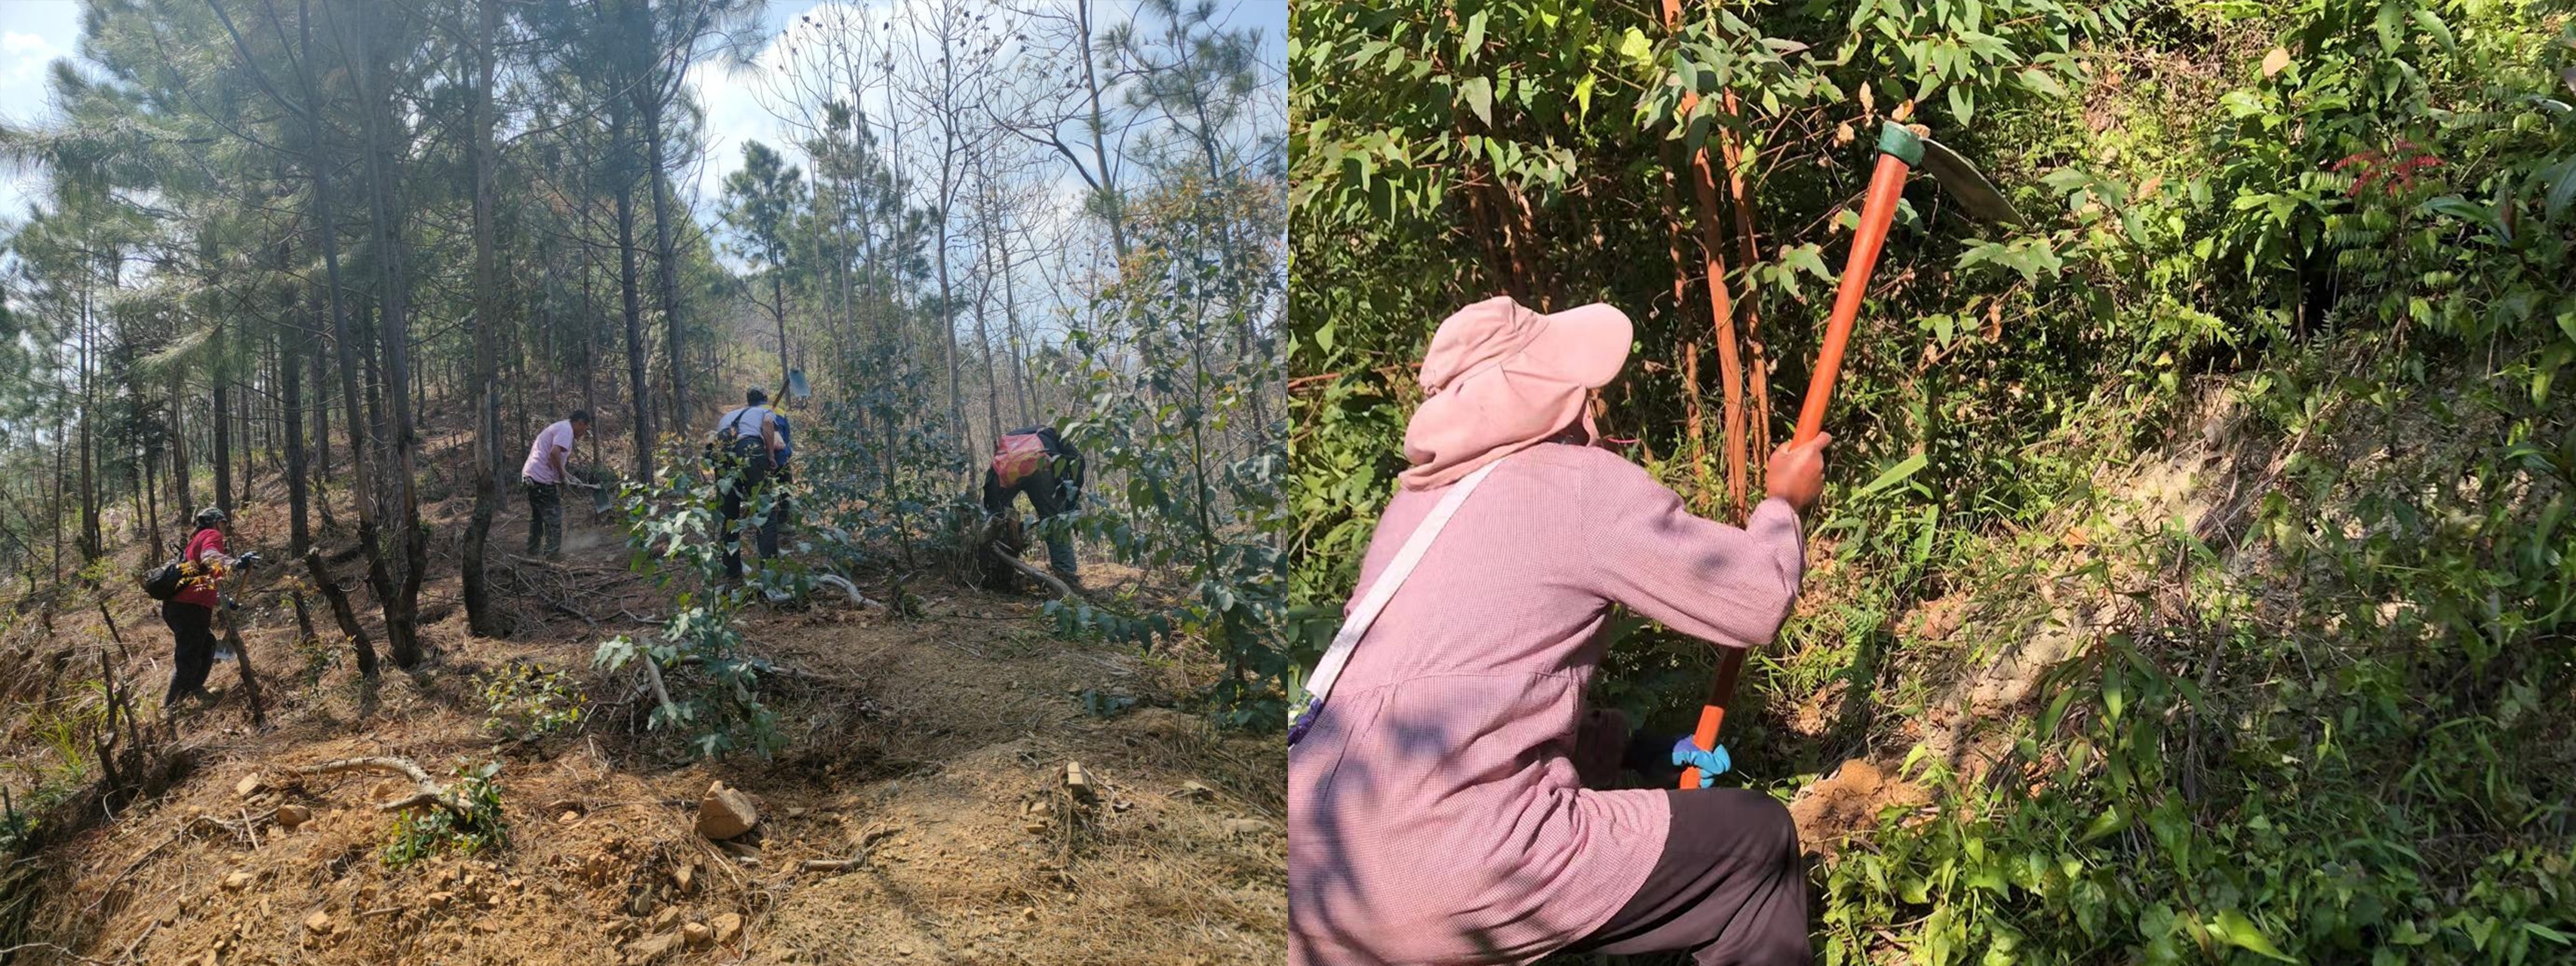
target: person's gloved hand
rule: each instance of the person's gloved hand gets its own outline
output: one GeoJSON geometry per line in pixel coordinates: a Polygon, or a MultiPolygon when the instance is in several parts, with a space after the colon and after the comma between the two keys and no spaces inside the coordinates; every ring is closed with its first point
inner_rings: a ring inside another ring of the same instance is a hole
{"type": "Polygon", "coordinates": [[[222,606],[225,611],[230,612],[238,609],[238,603],[228,595],[219,595],[222,606]]]}
{"type": "Polygon", "coordinates": [[[1672,752],[1672,765],[1686,767],[1697,767],[1699,771],[1699,786],[1703,788],[1711,787],[1716,776],[1731,769],[1731,759],[1725,747],[1721,744],[1706,750],[1698,749],[1691,735],[1684,735],[1674,744],[1672,752]]]}
{"type": "Polygon", "coordinates": [[[266,562],[259,552],[254,551],[243,555],[236,560],[236,565],[244,569],[248,569],[262,565],[266,562]]]}

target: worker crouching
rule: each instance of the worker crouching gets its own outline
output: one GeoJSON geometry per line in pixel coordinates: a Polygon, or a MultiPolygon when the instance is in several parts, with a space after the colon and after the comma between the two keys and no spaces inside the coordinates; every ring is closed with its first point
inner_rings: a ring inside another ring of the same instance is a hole
{"type": "MultiPolygon", "coordinates": [[[[1741,529],[1693,517],[1676,494],[1598,442],[1589,403],[1623,366],[1632,332],[1625,315],[1599,304],[1545,316],[1501,297],[1466,307],[1439,326],[1419,373],[1426,398],[1406,429],[1406,470],[1368,549],[1344,631],[1310,680],[1322,699],[1293,729],[1289,773],[1290,961],[1298,963],[1527,963],[1559,951],[1629,953],[1689,949],[1698,963],[1807,963],[1807,892],[1794,828],[1784,808],[1760,792],[1721,788],[1593,790],[1581,778],[1605,749],[1577,747],[1620,737],[1588,734],[1584,692],[1604,654],[1603,630],[1614,604],[1724,647],[1754,647],[1772,639],[1794,603],[1804,567],[1798,516],[1820,489],[1823,439],[1772,456],[1770,494],[1741,529]]],[[[1692,752],[1689,761],[1713,776],[1720,752],[1692,752]]]]}

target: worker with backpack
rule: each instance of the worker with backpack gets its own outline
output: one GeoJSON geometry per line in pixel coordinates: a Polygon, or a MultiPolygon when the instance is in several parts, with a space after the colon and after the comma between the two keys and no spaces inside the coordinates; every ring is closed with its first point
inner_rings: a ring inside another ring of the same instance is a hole
{"type": "Polygon", "coordinates": [[[1050,569],[1070,587],[1079,588],[1076,559],[1070,534],[1061,527],[1045,527],[1046,522],[1077,507],[1084,479],[1084,458],[1051,427],[1025,427],[1005,433],[996,441],[995,453],[984,480],[982,504],[988,514],[999,515],[1009,511],[1015,496],[1025,494],[1038,514],[1047,544],[1050,569]]]}
{"type": "MultiPolygon", "coordinates": [[[[743,517],[746,505],[757,508],[757,498],[783,460],[784,445],[775,416],[764,391],[755,387],[746,392],[746,405],[723,413],[709,439],[722,493],[721,504],[722,525],[721,540],[726,550],[728,576],[738,582],[744,575],[738,544],[737,522],[743,517]]],[[[758,548],[764,562],[778,556],[779,527],[783,513],[774,508],[759,523],[758,548]]]]}
{"type": "Polygon", "coordinates": [[[189,698],[213,700],[204,686],[216,657],[217,641],[211,629],[215,608],[226,603],[217,584],[229,570],[255,565],[260,559],[256,553],[234,558],[227,554],[225,540],[230,518],[222,508],[207,507],[194,516],[195,530],[177,557],[146,574],[142,583],[148,597],[162,602],[162,617],[173,634],[175,651],[172,677],[164,701],[165,709],[189,698]]]}

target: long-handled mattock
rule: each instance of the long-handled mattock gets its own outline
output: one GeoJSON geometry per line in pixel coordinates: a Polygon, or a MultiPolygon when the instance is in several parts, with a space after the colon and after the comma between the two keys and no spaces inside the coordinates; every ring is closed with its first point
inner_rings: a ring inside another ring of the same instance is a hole
{"type": "MultiPolygon", "coordinates": [[[[1825,336],[1791,445],[1809,443],[1820,431],[1849,337],[1910,169],[1919,165],[1971,215],[1984,220],[2017,225],[2024,221],[1991,182],[1955,152],[1892,121],[1882,127],[1875,170],[1870,181],[1847,265],[1841,276],[1825,336]]],[[[1705,751],[1713,748],[1749,648],[1726,648],[1693,735],[1694,745],[1705,751]]],[[[1687,767],[1679,783],[1684,790],[1699,788],[1699,769],[1687,767]]]]}

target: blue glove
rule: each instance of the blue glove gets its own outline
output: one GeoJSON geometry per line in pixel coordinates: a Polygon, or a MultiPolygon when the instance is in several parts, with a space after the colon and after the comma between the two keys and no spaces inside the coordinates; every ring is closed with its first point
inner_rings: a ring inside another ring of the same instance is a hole
{"type": "Polygon", "coordinates": [[[1696,766],[1699,770],[1699,788],[1711,787],[1716,776],[1731,769],[1731,758],[1722,743],[1709,750],[1698,749],[1691,735],[1684,735],[1675,742],[1672,753],[1672,763],[1676,766],[1696,766]]]}

